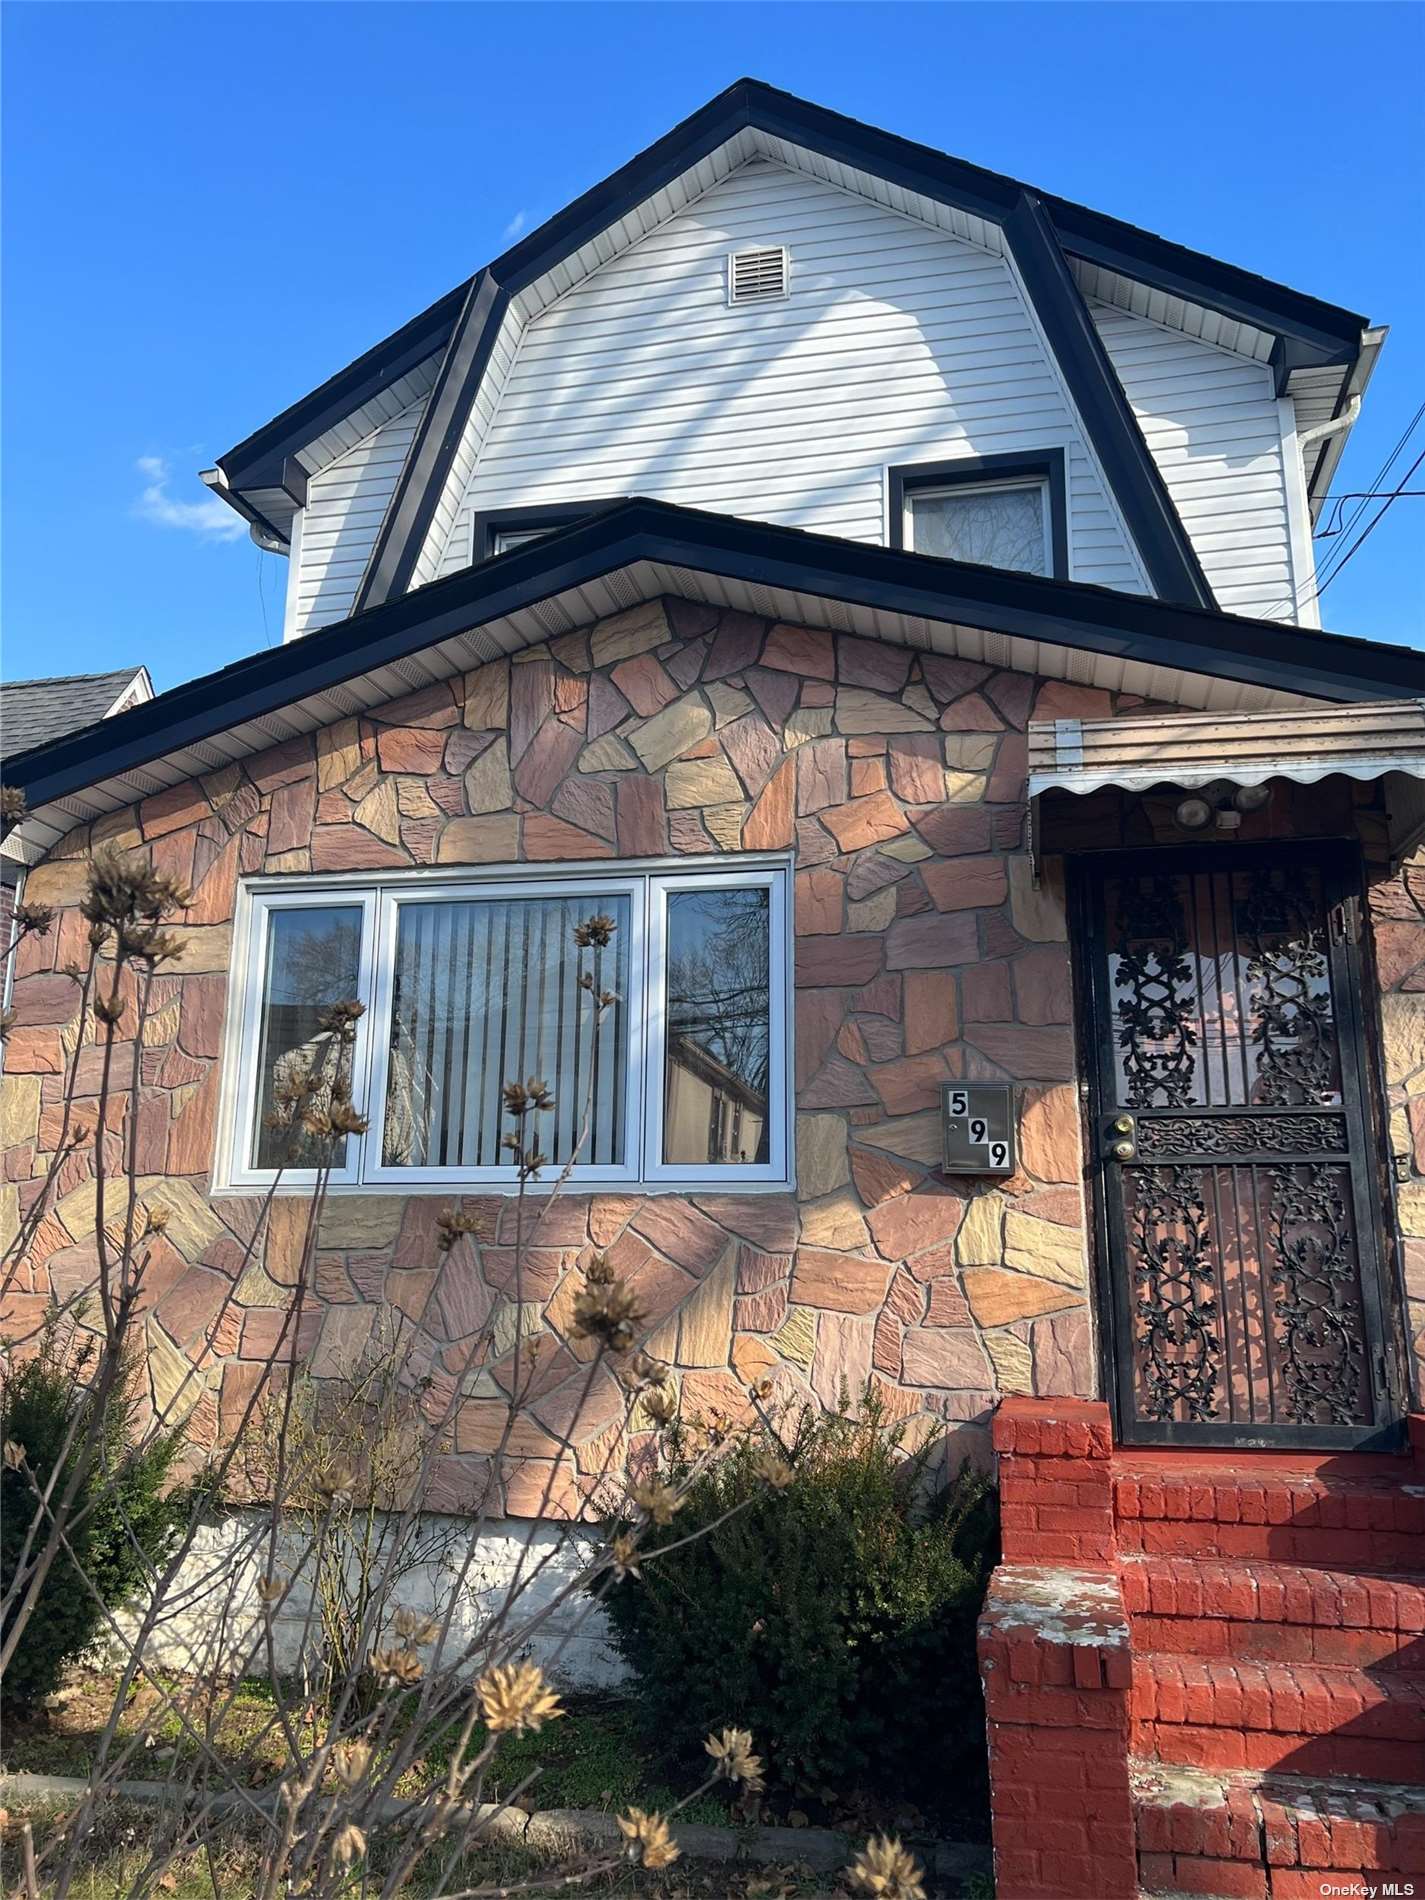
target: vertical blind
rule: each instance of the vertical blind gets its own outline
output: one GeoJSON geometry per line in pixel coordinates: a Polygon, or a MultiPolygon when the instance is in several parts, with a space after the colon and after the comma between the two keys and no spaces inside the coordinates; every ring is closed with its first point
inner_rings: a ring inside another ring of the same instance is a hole
{"type": "Polygon", "coordinates": [[[406,902],[399,904],[382,1157],[387,1167],[508,1166],[512,1158],[499,1144],[515,1125],[503,1112],[501,1093],[506,1082],[538,1078],[553,1092],[556,1107],[533,1121],[536,1144],[557,1165],[576,1152],[581,1165],[619,1165],[625,1162],[629,905],[627,896],[600,894],[596,906],[586,897],[406,902]],[[606,948],[576,949],[573,931],[595,908],[613,917],[617,928],[606,948]],[[577,983],[581,969],[593,977],[595,991],[612,991],[617,999],[596,1024],[593,1000],[577,983]]]}

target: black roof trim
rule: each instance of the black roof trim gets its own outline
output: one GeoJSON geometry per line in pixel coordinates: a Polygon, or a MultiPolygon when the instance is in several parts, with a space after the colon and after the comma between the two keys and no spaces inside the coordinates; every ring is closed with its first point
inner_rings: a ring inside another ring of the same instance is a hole
{"type": "MultiPolygon", "coordinates": [[[[752,124],[933,197],[944,198],[997,223],[1007,217],[1027,187],[1019,181],[807,101],[756,79],[741,78],[491,262],[486,270],[511,295],[686,167],[701,148],[709,151],[743,127],[752,124]]],[[[1287,364],[1349,362],[1358,350],[1367,319],[1069,200],[1036,191],[1067,251],[1282,336],[1287,364]]],[[[279,485],[281,461],[447,343],[474,282],[473,276],[219,459],[230,489],[279,485]]]]}
{"type": "Polygon", "coordinates": [[[749,123],[851,165],[866,166],[911,190],[948,200],[1000,221],[1018,271],[1156,592],[1163,598],[1212,608],[1212,590],[1089,314],[1042,201],[1019,186],[750,81],[743,81],[710,103],[481,273],[462,310],[422,425],[411,444],[355,601],[360,610],[408,589],[510,297],[749,123]],[[940,176],[926,171],[918,158],[939,161],[940,176]]]}
{"type": "Polygon", "coordinates": [[[1425,692],[1425,656],[1417,651],[1158,601],[1084,584],[1018,574],[636,498],[281,647],[259,652],[80,733],[16,756],[7,766],[7,781],[24,789],[35,808],[307,696],[636,562],[652,561],[823,597],[1345,701],[1410,696],[1425,692]]]}
{"type": "Polygon", "coordinates": [[[1067,380],[1077,408],[1155,590],[1161,598],[1213,609],[1216,600],[1181,518],[1134,415],[1082,295],[1065,260],[1043,204],[1026,191],[1004,223],[1015,264],[1056,359],[1067,380]]]}
{"type": "Polygon", "coordinates": [[[318,436],[445,347],[469,286],[466,281],[217,459],[231,491],[252,488],[281,488],[287,460],[318,436]]]}
{"type": "Polygon", "coordinates": [[[405,458],[354,601],[354,612],[409,590],[424,541],[509,304],[509,293],[498,285],[488,269],[472,280],[418,427],[405,458]]]}

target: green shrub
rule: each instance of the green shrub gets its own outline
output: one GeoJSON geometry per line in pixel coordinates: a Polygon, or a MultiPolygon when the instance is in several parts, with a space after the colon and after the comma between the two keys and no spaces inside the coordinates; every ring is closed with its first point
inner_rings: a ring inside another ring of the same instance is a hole
{"type": "MultiPolygon", "coordinates": [[[[976,1812],[984,1786],[984,1727],[973,1631],[997,1543],[994,1493],[988,1481],[967,1468],[935,1495],[869,1397],[861,1417],[803,1411],[788,1437],[793,1483],[776,1494],[757,1476],[758,1445],[748,1440],[696,1479],[671,1527],[645,1536],[641,1581],[624,1581],[606,1599],[619,1648],[633,1675],[637,1696],[655,1733],[693,1757],[708,1731],[730,1723],[752,1729],[776,1790],[842,1802],[857,1793],[962,1815],[976,1812]],[[701,1530],[707,1534],[660,1558],[652,1554],[701,1530]]],[[[688,1468],[689,1447],[673,1444],[674,1473],[688,1468]]]]}
{"type": "MultiPolygon", "coordinates": [[[[179,1431],[155,1434],[138,1443],[135,1396],[125,1389],[110,1396],[87,1472],[76,1494],[68,1525],[71,1552],[61,1549],[49,1571],[4,1680],[0,1711],[7,1716],[33,1714],[58,1685],[64,1669],[99,1635],[104,1616],[94,1593],[112,1610],[138,1593],[148,1565],[162,1561],[193,1506],[193,1486],[170,1482],[183,1442],[179,1431]]],[[[72,1334],[53,1325],[46,1328],[35,1355],[11,1368],[0,1403],[0,1438],[24,1448],[25,1469],[0,1469],[0,1598],[8,1591],[37,1508],[35,1485],[43,1491],[61,1461],[64,1465],[51,1497],[60,1498],[89,1435],[92,1400],[83,1382],[88,1360],[72,1334]]],[[[43,1548],[47,1526],[40,1526],[32,1549],[43,1548]]]]}

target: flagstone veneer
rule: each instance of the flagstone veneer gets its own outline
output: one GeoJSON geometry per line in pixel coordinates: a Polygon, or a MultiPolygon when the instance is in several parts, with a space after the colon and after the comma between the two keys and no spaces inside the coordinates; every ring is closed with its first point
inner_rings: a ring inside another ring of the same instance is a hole
{"type": "MultiPolygon", "coordinates": [[[[540,1370],[506,1503],[515,1514],[551,1486],[557,1509],[575,1510],[602,1455],[618,1394],[601,1385],[578,1425],[575,1459],[554,1458],[589,1350],[566,1331],[589,1248],[608,1248],[650,1312],[651,1348],[676,1366],[685,1405],[731,1409],[749,1378],[828,1403],[870,1381],[916,1439],[943,1433],[953,1458],[978,1449],[996,1392],[1093,1393],[1067,944],[1058,894],[1035,886],[1023,851],[1025,723],[1034,714],[1101,716],[1104,693],[672,600],[653,603],[162,793],[73,834],[29,878],[27,897],[62,909],[56,929],[21,946],[0,1118],[8,1221],[31,1204],[59,1134],[64,1062],[75,1050],[78,989],[61,970],[84,956],[83,857],[106,838],[139,849],[194,889],[182,965],[156,979],[142,1046],[135,1140],[143,1190],[171,1210],[151,1275],[150,1378],[161,1397],[197,1362],[190,1431],[209,1443],[238,1416],[290,1298],[305,1211],[301,1200],[279,1199],[254,1263],[239,1271],[260,1202],[208,1191],[234,895],[243,874],[791,850],[796,854],[796,1195],[570,1195],[551,1215],[516,1287],[510,1200],[467,1197],[477,1231],[435,1292],[435,1216],[451,1195],[332,1197],[296,1348],[326,1377],[361,1351],[387,1308],[405,1314],[437,1392],[487,1326],[496,1348],[470,1390],[439,1473],[440,1503],[454,1509],[476,1494],[517,1335],[539,1342],[540,1370]],[[1024,1087],[1020,1173],[988,1189],[939,1177],[938,1085],[947,1078],[1009,1079],[1024,1087]]],[[[65,1159],[8,1330],[93,1276],[94,1190],[84,1152],[65,1159]]],[[[98,1089],[97,1052],[79,1050],[80,1094],[98,1089]]]]}

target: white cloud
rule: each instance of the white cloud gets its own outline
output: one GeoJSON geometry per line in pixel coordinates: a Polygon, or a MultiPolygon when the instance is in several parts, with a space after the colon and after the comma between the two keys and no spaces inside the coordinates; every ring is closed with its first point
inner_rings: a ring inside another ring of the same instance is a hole
{"type": "Polygon", "coordinates": [[[134,505],[135,515],[154,524],[194,533],[206,540],[227,542],[241,537],[247,532],[245,522],[213,494],[200,500],[184,501],[175,499],[169,494],[170,468],[166,458],[158,456],[141,456],[134,467],[147,480],[134,505]]]}
{"type": "Polygon", "coordinates": [[[527,222],[527,211],[522,208],[512,217],[505,227],[502,235],[507,240],[512,240],[518,237],[525,227],[527,222]]]}

